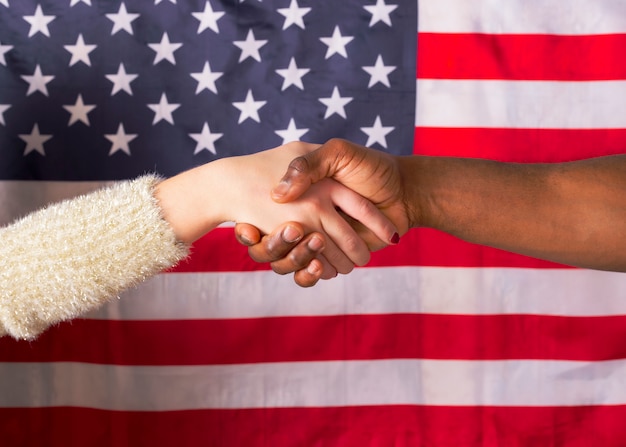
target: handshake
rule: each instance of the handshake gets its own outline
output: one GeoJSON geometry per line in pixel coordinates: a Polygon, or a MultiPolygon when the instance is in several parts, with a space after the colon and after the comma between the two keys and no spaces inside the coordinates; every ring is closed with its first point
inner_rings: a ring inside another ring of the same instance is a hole
{"type": "Polygon", "coordinates": [[[218,160],[162,182],[169,188],[169,182],[181,182],[178,194],[169,197],[165,189],[156,192],[165,208],[165,215],[181,241],[191,242],[224,221],[237,222],[235,232],[240,242],[248,246],[251,257],[260,262],[270,262],[276,272],[282,274],[295,272],[295,282],[302,286],[312,286],[319,280],[350,272],[355,266],[367,263],[371,252],[396,243],[411,227],[428,227],[440,230],[467,241],[572,266],[626,272],[626,155],[606,156],[570,162],[524,164],[454,157],[395,156],[334,138],[321,146],[297,142],[253,155],[218,160]],[[197,209],[208,210],[197,226],[197,209]]]}
{"type": "Polygon", "coordinates": [[[397,157],[336,139],[321,146],[297,142],[251,155],[221,159],[178,175],[161,183],[155,192],[165,215],[180,240],[190,243],[223,222],[236,222],[235,233],[239,241],[249,247],[250,256],[257,262],[270,262],[274,271],[281,274],[294,273],[296,283],[304,287],[312,286],[320,279],[331,279],[339,273],[346,274],[369,261],[371,252],[397,242],[412,224],[405,205],[402,175],[397,157]],[[200,217],[197,210],[208,210],[200,217]]]}

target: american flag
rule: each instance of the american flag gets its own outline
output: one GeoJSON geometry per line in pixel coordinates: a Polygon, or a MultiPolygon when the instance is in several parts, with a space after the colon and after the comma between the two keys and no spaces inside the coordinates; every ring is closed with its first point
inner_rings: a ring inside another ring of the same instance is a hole
{"type": "MultiPolygon", "coordinates": [[[[411,230],[398,245],[375,254],[369,266],[306,290],[250,261],[228,228],[221,228],[197,242],[191,258],[86,318],[59,325],[31,343],[0,339],[0,434],[3,445],[405,446],[505,447],[528,446],[622,446],[626,444],[625,275],[574,269],[470,244],[429,229],[411,230]]],[[[319,142],[337,136],[393,153],[468,156],[512,161],[549,162],[623,152],[626,145],[626,63],[626,15],[621,0],[524,1],[406,0],[266,0],[196,1],[0,0],[0,168],[2,199],[0,220],[7,222],[43,204],[150,171],[169,175],[213,159],[273,147],[293,138],[319,142]]]]}

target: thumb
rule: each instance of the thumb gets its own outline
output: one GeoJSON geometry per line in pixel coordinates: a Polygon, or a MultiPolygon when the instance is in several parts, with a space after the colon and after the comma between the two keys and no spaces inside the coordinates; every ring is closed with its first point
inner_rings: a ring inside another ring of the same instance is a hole
{"type": "Polygon", "coordinates": [[[273,200],[279,203],[285,203],[295,200],[308,190],[311,185],[325,178],[334,176],[336,170],[332,165],[332,161],[334,157],[332,146],[326,144],[313,151],[292,160],[289,165],[286,172],[277,185],[272,189],[271,194],[273,200]]]}

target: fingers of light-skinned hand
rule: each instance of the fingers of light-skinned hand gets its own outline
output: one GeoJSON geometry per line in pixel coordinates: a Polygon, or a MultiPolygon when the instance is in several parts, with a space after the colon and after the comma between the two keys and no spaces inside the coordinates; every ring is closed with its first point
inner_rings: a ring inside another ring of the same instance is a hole
{"type": "Polygon", "coordinates": [[[371,203],[356,193],[335,182],[325,180],[330,198],[333,204],[341,210],[331,216],[322,216],[322,223],[324,230],[329,237],[324,254],[330,263],[335,266],[340,273],[346,273],[347,266],[343,261],[341,255],[336,252],[335,247],[351,260],[353,264],[360,266],[365,265],[370,259],[370,251],[369,247],[352,226],[342,217],[342,212],[359,221],[365,221],[372,226],[378,238],[388,243],[394,239],[393,235],[398,233],[395,226],[371,203]]]}
{"type": "Polygon", "coordinates": [[[257,244],[261,241],[261,233],[255,226],[245,223],[236,223],[234,230],[235,236],[238,242],[243,245],[248,247],[257,244]]]}
{"type": "MultiPolygon", "coordinates": [[[[384,242],[370,230],[364,225],[360,222],[354,219],[350,216],[344,213],[340,209],[338,211],[342,216],[356,232],[361,239],[365,242],[370,252],[374,252],[382,249],[389,246],[389,242],[384,242]]],[[[392,244],[399,242],[399,235],[393,239],[392,244]]]]}
{"type": "Polygon", "coordinates": [[[362,240],[343,218],[337,215],[337,221],[331,225],[330,231],[325,228],[327,236],[323,255],[330,264],[335,267],[337,272],[343,274],[348,274],[353,270],[355,265],[362,265],[369,261],[370,253],[366,245],[362,240]],[[341,240],[342,248],[335,242],[341,240]]]}
{"type": "MultiPolygon", "coordinates": [[[[338,271],[332,266],[324,254],[321,254],[315,259],[320,262],[322,267],[322,271],[320,279],[326,280],[334,278],[338,275],[338,271]]],[[[313,263],[312,269],[315,269],[315,263],[313,263]]]]}
{"type": "Polygon", "coordinates": [[[336,188],[332,190],[332,199],[335,205],[344,213],[359,222],[368,229],[385,244],[393,244],[397,243],[398,235],[398,229],[373,203],[351,190],[343,188],[336,188]]]}

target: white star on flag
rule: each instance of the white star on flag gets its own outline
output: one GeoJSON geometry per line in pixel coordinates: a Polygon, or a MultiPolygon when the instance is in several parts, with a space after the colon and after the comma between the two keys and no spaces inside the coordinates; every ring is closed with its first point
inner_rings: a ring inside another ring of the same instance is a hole
{"type": "Polygon", "coordinates": [[[121,150],[128,155],[132,155],[129,148],[129,143],[137,137],[137,134],[126,134],[124,127],[122,123],[120,123],[116,134],[106,134],[105,136],[112,144],[111,148],[109,152],[109,156],[121,150]]]}
{"type": "Polygon", "coordinates": [[[374,66],[366,66],[362,67],[371,77],[369,82],[368,87],[369,88],[379,82],[388,87],[390,87],[390,82],[387,76],[397,68],[394,66],[385,66],[381,55],[379,55],[374,66]]]}
{"type": "Polygon", "coordinates": [[[111,96],[122,90],[126,92],[130,95],[133,95],[130,83],[139,76],[135,74],[127,74],[123,63],[121,63],[118,69],[117,74],[110,75],[106,75],[106,78],[114,84],[112,88],[111,96]]]}
{"type": "Polygon", "coordinates": [[[91,62],[89,57],[89,53],[96,49],[97,45],[86,45],[83,39],[82,33],[78,35],[77,41],[75,45],[65,45],[64,48],[73,55],[72,56],[69,65],[70,67],[79,62],[84,62],[87,66],[91,66],[91,62]]]}
{"type": "Polygon", "coordinates": [[[295,25],[301,28],[301,29],[305,29],[303,18],[306,14],[310,12],[311,8],[309,7],[299,7],[297,0],[291,0],[289,8],[278,8],[278,12],[285,17],[285,21],[283,25],[283,30],[287,29],[290,25],[295,25]]]}
{"type": "Polygon", "coordinates": [[[238,124],[240,124],[244,121],[249,118],[255,121],[260,123],[260,118],[258,112],[259,109],[265,105],[267,101],[255,101],[251,90],[248,91],[245,101],[241,102],[233,102],[234,106],[241,111],[240,118],[239,116],[238,124]]]}
{"type": "Polygon", "coordinates": [[[387,5],[384,0],[377,0],[376,5],[370,6],[363,6],[372,16],[369,25],[371,27],[380,21],[390,26],[392,25],[390,15],[398,6],[396,5],[387,5]]]}
{"type": "Polygon", "coordinates": [[[125,4],[122,2],[119,9],[117,13],[106,14],[106,16],[109,20],[113,21],[113,26],[111,34],[112,35],[116,34],[119,31],[123,30],[133,36],[132,22],[138,18],[141,14],[133,13],[128,13],[126,9],[125,4]]]}
{"type": "Polygon", "coordinates": [[[71,115],[68,125],[69,127],[78,121],[82,122],[88,126],[90,125],[88,114],[97,107],[94,105],[85,105],[82,98],[82,95],[79,94],[76,101],[75,105],[65,105],[63,106],[71,115]]]}
{"type": "Polygon", "coordinates": [[[347,59],[347,52],[345,46],[355,38],[349,36],[343,37],[338,26],[335,26],[332,37],[323,37],[319,39],[328,47],[325,58],[326,59],[330,58],[334,54],[338,54],[347,59]]]}
{"type": "Polygon", "coordinates": [[[28,155],[31,151],[36,151],[45,157],[44,143],[52,138],[52,135],[41,134],[37,123],[35,123],[33,128],[30,134],[18,134],[19,138],[26,142],[26,147],[24,151],[24,156],[28,155]]]}
{"type": "Polygon", "coordinates": [[[70,6],[72,7],[81,2],[83,2],[88,5],[91,6],[91,0],[72,0],[70,6]]]}
{"type": "Polygon", "coordinates": [[[8,1],[9,0],[0,0],[0,4],[1,4],[7,7],[9,6],[8,1]]]}
{"type": "Polygon", "coordinates": [[[154,125],[160,121],[164,120],[171,124],[174,124],[172,113],[181,106],[179,104],[172,104],[168,103],[165,93],[162,93],[159,104],[148,104],[148,106],[155,114],[154,121],[153,119],[152,125],[154,125]]]}
{"type": "Polygon", "coordinates": [[[6,112],[11,106],[12,105],[4,104],[0,104],[0,124],[5,125],[6,125],[4,118],[4,112],[6,112]]]}
{"type": "Polygon", "coordinates": [[[26,97],[38,91],[42,93],[46,96],[48,96],[48,92],[46,84],[50,82],[54,79],[54,76],[44,76],[39,65],[37,65],[33,74],[34,75],[24,75],[20,76],[29,84],[28,92],[27,90],[26,97]]]}
{"type": "Polygon", "coordinates": [[[44,15],[42,11],[41,5],[37,5],[36,10],[34,15],[26,16],[22,17],[31,25],[29,32],[28,37],[32,37],[34,35],[39,32],[50,38],[49,28],[48,30],[48,24],[56,18],[56,16],[50,15],[44,15]]]}
{"type": "Polygon", "coordinates": [[[279,75],[283,77],[284,79],[281,91],[283,91],[291,85],[294,85],[304,91],[303,81],[302,83],[302,77],[308,73],[311,69],[305,68],[301,69],[297,67],[296,63],[294,58],[292,57],[290,61],[289,65],[287,69],[277,69],[276,71],[279,75]]]}
{"type": "Polygon", "coordinates": [[[325,120],[336,113],[345,119],[347,118],[345,110],[345,106],[354,99],[351,97],[341,97],[339,92],[338,87],[335,86],[332,93],[331,97],[327,98],[320,98],[319,101],[323,103],[327,108],[324,118],[325,120]]]}
{"type": "Polygon", "coordinates": [[[224,135],[221,133],[212,133],[209,127],[208,123],[205,122],[201,133],[188,134],[189,136],[197,142],[196,149],[195,147],[194,155],[198,154],[203,150],[207,150],[212,153],[216,155],[216,151],[214,143],[224,135]]]}
{"type": "Polygon", "coordinates": [[[294,141],[300,141],[301,137],[309,131],[309,129],[298,129],[293,118],[291,118],[287,129],[274,131],[283,139],[283,144],[294,141]]]}
{"type": "Polygon", "coordinates": [[[199,34],[205,30],[205,29],[209,28],[215,32],[219,34],[219,28],[217,22],[226,12],[221,11],[215,12],[212,7],[209,1],[207,1],[203,12],[198,12],[192,13],[193,17],[200,21],[198,28],[197,34],[199,34]]]}
{"type": "Polygon", "coordinates": [[[5,54],[9,51],[13,49],[13,46],[7,45],[2,45],[1,41],[0,43],[0,64],[5,65],[6,67],[6,63],[5,54]]]}
{"type": "Polygon", "coordinates": [[[365,145],[369,147],[376,143],[380,144],[383,148],[387,148],[386,136],[396,128],[394,127],[383,127],[381,121],[380,116],[377,116],[374,123],[373,127],[364,127],[360,128],[367,136],[368,134],[368,139],[365,145]]]}
{"type": "Polygon", "coordinates": [[[162,60],[166,60],[172,64],[172,65],[176,65],[174,54],[175,51],[179,49],[182,45],[181,43],[170,43],[170,41],[167,32],[165,32],[162,37],[161,42],[157,44],[148,44],[151,49],[156,52],[155,59],[152,65],[155,65],[162,60]]]}
{"type": "Polygon", "coordinates": [[[209,62],[207,61],[204,66],[203,71],[199,73],[191,73],[191,75],[198,83],[195,94],[198,94],[205,89],[209,90],[216,94],[218,93],[216,88],[215,81],[220,78],[224,74],[221,72],[212,72],[210,66],[209,62]]]}
{"type": "MultiPolygon", "coordinates": [[[[155,0],[155,5],[160,4],[158,3],[162,3],[160,2],[164,0],[155,0]]],[[[176,4],[176,0],[169,0],[171,3],[176,4]]]]}
{"type": "Polygon", "coordinates": [[[234,41],[234,45],[240,48],[242,52],[238,61],[241,62],[247,58],[251,57],[261,63],[261,59],[259,49],[267,43],[267,40],[256,40],[251,28],[248,33],[245,41],[234,41]]]}

